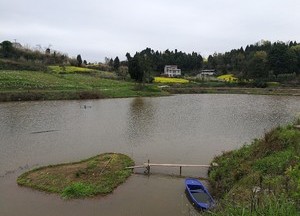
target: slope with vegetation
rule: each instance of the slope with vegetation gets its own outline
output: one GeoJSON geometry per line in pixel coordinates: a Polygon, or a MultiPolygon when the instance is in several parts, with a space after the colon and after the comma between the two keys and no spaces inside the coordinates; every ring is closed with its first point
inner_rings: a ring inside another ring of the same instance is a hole
{"type": "MultiPolygon", "coordinates": [[[[144,96],[153,96],[166,95],[166,93],[161,91],[160,89],[155,86],[144,85],[141,89],[139,86],[132,82],[117,80],[113,73],[92,70],[75,67],[66,67],[66,72],[62,71],[62,73],[55,71],[44,72],[38,71],[2,70],[0,73],[0,101],[31,100],[71,99],[84,99],[107,98],[127,97],[144,96]]],[[[52,68],[52,70],[57,68],[52,68]]]]}
{"type": "Polygon", "coordinates": [[[292,125],[282,127],[278,127],[267,133],[263,138],[255,140],[252,144],[243,146],[241,149],[223,153],[223,155],[215,157],[213,161],[219,165],[218,167],[212,167],[209,171],[209,178],[214,194],[219,200],[219,204],[212,215],[297,215],[300,210],[300,131],[292,125]]]}
{"type": "Polygon", "coordinates": [[[159,96],[177,93],[228,93],[251,94],[300,95],[299,85],[300,81],[300,45],[296,42],[285,43],[281,42],[272,43],[265,41],[239,49],[235,49],[223,54],[216,54],[209,56],[208,61],[204,60],[200,54],[194,52],[190,54],[179,51],[173,51],[167,50],[163,52],[155,51],[149,48],[136,53],[132,56],[126,53],[127,61],[120,61],[118,57],[114,59],[105,58],[105,63],[90,64],[79,55],[75,58],[70,58],[65,54],[47,48],[46,50],[25,48],[21,44],[4,41],[0,45],[0,101],[25,100],[77,99],[85,99],[119,97],[150,96],[159,96]],[[155,78],[163,72],[163,67],[168,64],[177,64],[182,71],[186,80],[181,80],[161,78],[155,78]],[[200,73],[201,69],[216,69],[218,75],[226,74],[217,79],[203,79],[195,75],[200,73]],[[169,83],[162,88],[159,88],[160,83],[169,83]]]}

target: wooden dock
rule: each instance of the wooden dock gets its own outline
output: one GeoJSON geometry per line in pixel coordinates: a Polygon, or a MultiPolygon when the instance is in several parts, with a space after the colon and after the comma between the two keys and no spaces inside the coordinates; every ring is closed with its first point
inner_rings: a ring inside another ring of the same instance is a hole
{"type": "MultiPolygon", "coordinates": [[[[150,174],[150,168],[153,167],[179,167],[180,169],[180,176],[182,173],[182,167],[204,167],[208,168],[212,166],[211,165],[204,165],[190,164],[169,164],[151,163],[148,159],[148,163],[145,163],[141,165],[126,167],[126,169],[144,168],[146,169],[145,172],[145,173],[150,174]]],[[[214,163],[212,165],[213,166],[218,166],[218,164],[214,163]]]]}

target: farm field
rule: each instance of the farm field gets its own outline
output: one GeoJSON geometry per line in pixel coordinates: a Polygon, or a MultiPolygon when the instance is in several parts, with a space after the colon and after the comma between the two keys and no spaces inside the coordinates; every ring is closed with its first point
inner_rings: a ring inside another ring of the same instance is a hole
{"type": "Polygon", "coordinates": [[[7,101],[14,100],[17,98],[21,98],[17,100],[37,100],[60,99],[110,98],[144,96],[154,96],[163,95],[167,94],[163,92],[155,86],[151,85],[150,86],[146,85],[141,88],[136,84],[132,82],[103,78],[98,74],[82,74],[75,73],[61,74],[45,72],[31,71],[16,71],[2,70],[0,73],[0,101],[7,101]]]}

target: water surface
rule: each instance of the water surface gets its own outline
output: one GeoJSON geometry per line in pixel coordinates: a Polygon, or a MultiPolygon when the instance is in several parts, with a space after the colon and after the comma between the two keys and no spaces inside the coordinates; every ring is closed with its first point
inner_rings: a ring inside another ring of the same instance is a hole
{"type": "MultiPolygon", "coordinates": [[[[270,129],[278,125],[290,122],[300,113],[300,97],[281,96],[224,95],[180,95],[168,97],[156,98],[107,99],[103,100],[26,102],[0,103],[0,215],[29,215],[33,216],[38,215],[50,216],[59,215],[185,215],[196,214],[186,198],[184,191],[184,179],[170,176],[163,174],[179,174],[178,168],[155,168],[151,170],[156,175],[147,176],[136,174],[131,176],[126,183],[117,188],[113,193],[107,196],[81,200],[63,200],[56,195],[37,191],[17,186],[16,181],[17,176],[30,169],[40,166],[81,160],[105,152],[118,152],[127,154],[135,160],[136,164],[146,162],[149,158],[152,163],[170,163],[209,164],[213,157],[225,151],[235,149],[257,137],[261,136],[270,129]]],[[[205,177],[207,170],[202,168],[183,168],[183,175],[190,176],[205,177]]]]}

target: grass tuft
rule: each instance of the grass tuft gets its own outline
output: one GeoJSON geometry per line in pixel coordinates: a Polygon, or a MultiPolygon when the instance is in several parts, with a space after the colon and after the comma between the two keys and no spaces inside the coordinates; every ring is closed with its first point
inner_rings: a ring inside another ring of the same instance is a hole
{"type": "Polygon", "coordinates": [[[95,186],[91,184],[84,183],[78,182],[76,182],[70,185],[65,188],[64,188],[61,194],[63,198],[77,198],[88,197],[94,195],[95,191],[95,186]]]}

